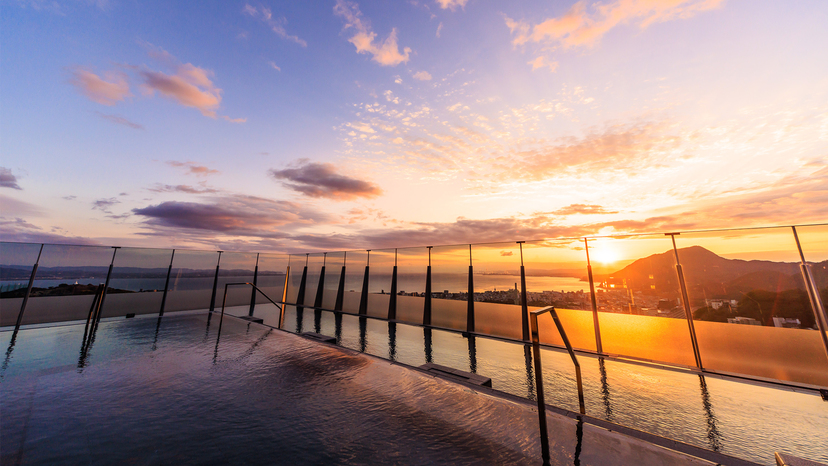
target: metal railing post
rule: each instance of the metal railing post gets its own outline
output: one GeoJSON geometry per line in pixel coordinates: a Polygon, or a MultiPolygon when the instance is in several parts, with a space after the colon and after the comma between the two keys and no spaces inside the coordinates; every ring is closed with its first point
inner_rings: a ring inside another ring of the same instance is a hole
{"type": "Polygon", "coordinates": [[[159,312],[159,317],[164,315],[165,306],[168,293],[169,281],[170,281],[171,273],[173,267],[173,263],[174,259],[175,249],[172,250],[171,258],[166,277],[164,291],[163,290],[162,300],[159,312]]]}
{"type": "Polygon", "coordinates": [[[117,252],[120,247],[111,247],[114,249],[112,259],[108,271],[102,296],[101,297],[99,306],[100,308],[98,315],[98,319],[99,321],[102,314],[104,301],[107,294],[107,291],[109,287],[111,276],[113,270],[115,257],[117,252]]]}
{"type": "Polygon", "coordinates": [[[470,262],[468,274],[468,289],[467,312],[467,322],[466,331],[470,333],[475,332],[474,294],[473,272],[472,257],[472,246],[469,244],[469,258],[470,262]]]}
{"type": "Polygon", "coordinates": [[[320,274],[314,302],[314,307],[321,307],[323,298],[324,286],[325,275],[326,263],[326,257],[327,253],[323,253],[323,265],[320,270],[320,274]]]}
{"type": "Polygon", "coordinates": [[[703,366],[696,334],[694,326],[693,318],[682,267],[680,262],[675,240],[675,236],[681,233],[665,233],[665,236],[671,236],[676,262],[676,267],[678,279],[680,285],[681,295],[686,317],[688,324],[695,361],[697,366],[700,370],[704,370],[703,366]]]}
{"type": "Polygon", "coordinates": [[[27,285],[27,290],[24,296],[16,322],[12,337],[12,343],[16,339],[28,301],[29,299],[39,264],[39,262],[44,246],[42,243],[35,263],[32,270],[29,281],[27,285]]]}
{"type": "MultiPolygon", "coordinates": [[[[256,293],[254,288],[251,292],[251,298],[249,312],[249,316],[253,316],[256,302],[256,293]]],[[[254,270],[253,283],[255,286],[257,283],[258,270],[259,254],[257,252],[256,263],[254,270]]]]}
{"type": "Polygon", "coordinates": [[[303,269],[303,272],[300,281],[300,283],[295,303],[298,305],[304,304],[304,301],[306,289],[306,285],[308,269],[308,260],[309,254],[306,254],[306,263],[303,269]]]}
{"type": "Polygon", "coordinates": [[[344,293],[345,280],[346,268],[346,261],[347,255],[346,251],[343,255],[343,264],[341,269],[336,298],[334,308],[337,311],[341,311],[343,307],[344,293]]]}
{"type": "Polygon", "coordinates": [[[791,226],[801,260],[800,269],[806,285],[806,289],[815,319],[827,357],[828,355],[828,336],[825,331],[828,331],[828,314],[827,314],[812,273],[809,265],[806,261],[801,246],[795,226],[791,226]]]}
{"type": "Polygon", "coordinates": [[[584,238],[585,247],[587,262],[587,267],[590,290],[591,302],[596,343],[596,351],[599,353],[603,353],[602,342],[600,331],[597,303],[596,295],[594,285],[593,273],[589,255],[588,239],[584,238]]]}
{"type": "Polygon", "coordinates": [[[520,269],[521,291],[520,299],[521,301],[521,314],[522,336],[524,341],[529,341],[530,337],[528,303],[526,287],[526,281],[522,246],[525,241],[518,241],[520,249],[520,269]]]}
{"type": "Polygon", "coordinates": [[[221,255],[223,251],[217,251],[218,255],[213,287],[212,289],[211,300],[209,311],[210,313],[214,312],[217,289],[217,285],[219,273],[221,255]]]}
{"type": "Polygon", "coordinates": [[[360,297],[360,301],[358,313],[360,315],[367,315],[367,304],[369,284],[369,276],[370,254],[371,250],[367,250],[367,258],[362,285],[362,292],[360,297]]]}
{"type": "Polygon", "coordinates": [[[432,289],[431,256],[431,251],[434,246],[427,246],[428,252],[428,264],[426,272],[425,295],[424,299],[423,326],[431,326],[432,308],[432,289]]]}
{"type": "Polygon", "coordinates": [[[395,263],[392,270],[392,275],[391,288],[390,292],[388,314],[387,316],[388,320],[396,320],[397,300],[397,249],[395,249],[395,263]]]}

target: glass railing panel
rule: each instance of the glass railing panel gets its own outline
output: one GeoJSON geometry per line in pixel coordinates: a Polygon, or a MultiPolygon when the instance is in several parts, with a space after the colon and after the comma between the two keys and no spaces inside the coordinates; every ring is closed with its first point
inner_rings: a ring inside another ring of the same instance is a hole
{"type": "MultiPolygon", "coordinates": [[[[277,303],[282,300],[285,283],[285,276],[288,264],[288,255],[284,254],[261,254],[259,257],[259,273],[257,282],[257,286],[270,298],[277,303]]],[[[257,304],[261,304],[270,303],[262,295],[258,295],[257,304]]]]}
{"type": "Polygon", "coordinates": [[[324,263],[326,265],[326,256],[322,253],[316,253],[308,255],[308,271],[307,275],[304,300],[304,304],[314,306],[321,272],[324,263]]]}
{"type": "Polygon", "coordinates": [[[308,259],[308,254],[293,254],[289,256],[290,272],[288,278],[287,302],[296,304],[302,276],[307,273],[305,269],[308,259]]]}
{"type": "MultiPolygon", "coordinates": [[[[533,241],[523,244],[524,265],[526,270],[527,300],[530,311],[551,305],[555,306],[562,324],[573,347],[593,351],[597,348],[596,344],[589,283],[587,276],[586,259],[583,239],[561,239],[557,240],[533,241]]],[[[542,344],[563,345],[563,341],[552,319],[548,316],[539,318],[539,331],[542,344]]]]}
{"type": "Polygon", "coordinates": [[[363,280],[368,257],[366,251],[347,251],[345,258],[346,274],[345,279],[343,299],[343,311],[356,314],[359,310],[363,280]]]}
{"type": "Polygon", "coordinates": [[[60,245],[44,245],[37,274],[33,284],[32,292],[21,324],[28,324],[86,319],[98,284],[104,283],[115,249],[107,247],[60,245]]]}
{"type": "Polygon", "coordinates": [[[425,299],[425,287],[428,262],[428,248],[407,248],[397,250],[398,277],[397,320],[417,324],[422,324],[425,299]]]}
{"type": "Polygon", "coordinates": [[[377,317],[386,318],[388,314],[393,268],[395,264],[395,249],[387,249],[385,250],[372,250],[370,254],[370,259],[367,315],[377,317]]]}
{"type": "Polygon", "coordinates": [[[828,309],[828,225],[817,225],[801,226],[797,227],[797,234],[799,238],[801,247],[815,285],[819,292],[822,304],[825,309],[828,309]]]}
{"type": "Polygon", "coordinates": [[[117,252],[102,317],[109,317],[126,315],[127,313],[144,314],[159,313],[167,275],[172,256],[172,250],[140,248],[121,248],[117,252]]]}
{"type": "Polygon", "coordinates": [[[588,245],[595,283],[601,336],[604,352],[689,366],[696,365],[687,323],[684,313],[675,264],[675,256],[670,237],[661,235],[618,238],[590,238],[588,245]]]}
{"type": "Polygon", "coordinates": [[[520,292],[520,250],[516,242],[472,245],[474,298],[475,302],[475,332],[504,337],[522,339],[520,292]]]}
{"type": "MultiPolygon", "coordinates": [[[[256,261],[256,253],[224,252],[221,258],[221,264],[217,289],[216,308],[220,309],[222,303],[226,283],[252,283],[256,261]]],[[[227,288],[226,311],[233,315],[248,315],[253,290],[250,286],[235,285],[227,288]]]]}
{"type": "Polygon", "coordinates": [[[16,243],[0,242],[0,326],[15,325],[34,265],[37,259],[42,244],[28,243],[16,243]]]}
{"type": "Polygon", "coordinates": [[[466,331],[467,321],[468,279],[470,260],[470,245],[457,245],[455,246],[434,246],[431,251],[432,277],[432,325],[466,331]]]}
{"type": "Polygon", "coordinates": [[[791,228],[766,228],[760,229],[684,233],[675,237],[679,256],[684,272],[690,305],[695,324],[703,366],[708,369],[807,383],[814,380],[823,380],[823,384],[828,384],[828,361],[816,328],[815,318],[800,267],[801,261],[791,228]]]}
{"type": "Polygon", "coordinates": [[[324,286],[322,308],[334,310],[338,291],[344,261],[344,252],[327,253],[326,272],[324,286]]]}
{"type": "MultiPolygon", "coordinates": [[[[165,306],[165,312],[184,310],[208,309],[211,301],[213,284],[215,277],[218,253],[213,251],[176,250],[174,258],[167,300],[165,306]]],[[[217,306],[221,305],[217,289],[217,306]]]]}

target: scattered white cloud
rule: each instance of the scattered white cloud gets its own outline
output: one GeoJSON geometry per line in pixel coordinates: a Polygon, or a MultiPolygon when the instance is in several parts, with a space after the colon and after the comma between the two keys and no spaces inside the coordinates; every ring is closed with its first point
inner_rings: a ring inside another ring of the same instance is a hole
{"type": "Polygon", "coordinates": [[[562,16],[547,19],[537,24],[532,24],[526,21],[517,21],[505,16],[505,21],[514,37],[512,41],[514,45],[522,45],[530,42],[547,43],[555,47],[568,48],[582,46],[593,46],[610,30],[622,24],[631,24],[643,29],[654,23],[690,18],[701,12],[712,10],[722,6],[725,0],[617,0],[607,3],[596,3],[590,4],[582,0],[576,3],[562,16]]]}
{"type": "Polygon", "coordinates": [[[359,54],[371,54],[373,60],[383,66],[394,66],[408,62],[411,49],[406,46],[401,53],[397,41],[397,31],[395,27],[385,40],[375,42],[377,35],[372,29],[369,21],[363,17],[356,3],[345,0],[338,0],[334,8],[334,13],[345,20],[345,30],[353,28],[355,33],[349,40],[355,47],[359,54]]]}
{"type": "Polygon", "coordinates": [[[432,75],[426,71],[419,71],[413,75],[413,78],[419,80],[423,81],[427,81],[432,79],[432,75]]]}
{"type": "Polygon", "coordinates": [[[111,122],[117,124],[129,127],[133,129],[139,129],[143,130],[144,126],[140,124],[131,121],[124,117],[117,115],[105,114],[101,112],[96,112],[96,114],[103,119],[111,122]]]}
{"type": "Polygon", "coordinates": [[[276,70],[281,72],[281,69],[275,62],[271,61],[270,60],[269,64],[272,68],[276,70]]]}
{"type": "Polygon", "coordinates": [[[441,32],[443,28],[443,22],[440,22],[438,26],[435,34],[437,38],[440,38],[441,36],[441,32]]]}
{"type": "Polygon", "coordinates": [[[291,35],[286,31],[285,26],[287,22],[286,18],[283,17],[275,19],[271,10],[264,6],[257,8],[247,3],[242,10],[242,13],[258,19],[265,23],[276,35],[283,39],[297,43],[303,47],[307,47],[307,42],[295,35],[291,35]]]}
{"type": "Polygon", "coordinates": [[[533,60],[527,63],[531,65],[534,72],[535,70],[547,67],[549,68],[551,72],[555,72],[558,66],[558,62],[553,61],[551,62],[547,60],[544,56],[538,56],[533,60]]]}
{"type": "Polygon", "coordinates": [[[467,4],[468,0],[436,0],[436,3],[443,9],[449,9],[453,11],[457,9],[458,7],[462,9],[467,4]]]}

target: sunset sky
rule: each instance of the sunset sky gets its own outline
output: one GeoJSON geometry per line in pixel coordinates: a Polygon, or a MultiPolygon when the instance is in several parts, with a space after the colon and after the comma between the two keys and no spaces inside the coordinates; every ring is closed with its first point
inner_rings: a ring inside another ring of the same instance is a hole
{"type": "Polygon", "coordinates": [[[284,252],[486,242],[593,234],[824,223],[828,215],[828,1],[646,0],[486,2],[481,0],[140,2],[123,0],[11,0],[0,4],[0,230],[1,240],[284,252]]]}

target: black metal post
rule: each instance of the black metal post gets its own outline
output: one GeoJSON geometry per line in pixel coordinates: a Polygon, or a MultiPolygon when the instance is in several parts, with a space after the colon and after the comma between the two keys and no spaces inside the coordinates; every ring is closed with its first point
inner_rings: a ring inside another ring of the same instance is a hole
{"type": "Polygon", "coordinates": [[[341,311],[343,307],[344,292],[346,265],[347,252],[343,252],[343,264],[341,270],[337,291],[336,299],[335,303],[334,310],[341,311]]]}
{"type": "Polygon", "coordinates": [[[161,306],[159,312],[159,317],[163,316],[164,314],[166,299],[167,299],[169,283],[173,266],[173,264],[175,249],[172,250],[170,263],[166,277],[164,290],[163,293],[161,306]]]}
{"type": "Polygon", "coordinates": [[[328,253],[323,253],[323,265],[320,271],[320,274],[314,304],[315,307],[318,308],[322,307],[322,303],[323,297],[325,276],[326,262],[326,254],[328,253]]]}
{"type": "Polygon", "coordinates": [[[522,336],[524,341],[530,340],[529,318],[528,307],[525,273],[523,254],[522,246],[525,241],[518,241],[520,249],[520,259],[521,263],[520,267],[521,285],[521,312],[522,336]]]}
{"type": "Polygon", "coordinates": [[[538,406],[539,425],[543,465],[545,466],[550,465],[550,453],[545,406],[544,393],[542,375],[541,354],[540,352],[537,314],[533,312],[530,316],[531,335],[534,365],[537,404],[538,406]]]}
{"type": "Polygon", "coordinates": [[[423,325],[429,326],[431,325],[432,311],[432,286],[431,253],[432,246],[428,246],[428,264],[426,272],[426,278],[425,291],[424,304],[423,325]]]}
{"type": "Polygon", "coordinates": [[[220,261],[221,255],[223,251],[217,251],[218,255],[217,263],[213,286],[209,311],[211,314],[214,310],[217,290],[218,276],[219,278],[220,261]]]}
{"type": "Polygon", "coordinates": [[[24,296],[16,322],[11,341],[12,346],[18,333],[31,291],[36,275],[39,264],[39,261],[45,244],[41,244],[41,247],[31,273],[27,288],[26,294],[24,296]]]}
{"type": "Polygon", "coordinates": [[[469,245],[470,258],[470,262],[468,276],[468,289],[467,312],[467,332],[475,332],[474,298],[473,270],[471,245],[469,245]]]}
{"type": "Polygon", "coordinates": [[[102,296],[101,297],[99,306],[100,308],[98,315],[98,322],[100,319],[102,314],[104,302],[108,290],[112,272],[113,270],[115,257],[117,252],[120,247],[111,247],[114,249],[112,259],[108,271],[102,296]]]}
{"type": "Polygon", "coordinates": [[[357,312],[361,315],[367,315],[367,304],[369,284],[369,275],[370,253],[371,250],[367,250],[367,260],[364,275],[362,286],[362,292],[360,298],[359,311],[357,312]]]}
{"type": "Polygon", "coordinates": [[[828,318],[817,287],[809,266],[806,261],[801,246],[795,226],[792,226],[793,233],[801,260],[800,268],[806,285],[806,288],[812,309],[826,354],[828,356],[828,335],[825,334],[828,329],[828,318]]]}
{"type": "Polygon", "coordinates": [[[300,305],[304,304],[304,301],[306,289],[306,285],[308,269],[308,258],[309,254],[306,254],[306,263],[303,269],[303,272],[301,278],[296,300],[295,304],[300,305]]]}
{"type": "Polygon", "coordinates": [[[259,255],[257,252],[256,263],[254,270],[253,283],[254,286],[251,291],[251,296],[249,312],[249,316],[253,316],[256,302],[256,290],[255,285],[257,285],[259,255]]]}
{"type": "Polygon", "coordinates": [[[676,267],[678,279],[680,286],[681,294],[686,317],[688,322],[689,331],[696,364],[700,370],[704,370],[701,357],[693,321],[693,318],[682,267],[680,262],[675,240],[675,236],[681,233],[667,233],[664,235],[671,236],[676,262],[676,267]]]}
{"type": "Polygon", "coordinates": [[[396,320],[397,300],[397,251],[395,248],[395,263],[392,270],[392,277],[390,294],[389,303],[388,314],[387,318],[390,320],[396,320]]]}
{"type": "Polygon", "coordinates": [[[341,271],[337,291],[336,299],[335,303],[334,310],[341,311],[343,307],[344,293],[345,276],[346,268],[343,264],[341,271]]]}
{"type": "Polygon", "coordinates": [[[597,303],[592,269],[589,254],[588,243],[588,239],[584,238],[585,247],[587,262],[588,277],[590,289],[591,303],[593,315],[594,330],[596,342],[596,351],[599,353],[603,353],[602,342],[600,331],[597,303]]]}

